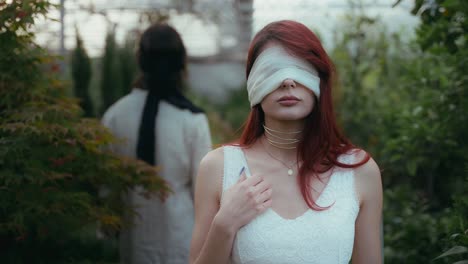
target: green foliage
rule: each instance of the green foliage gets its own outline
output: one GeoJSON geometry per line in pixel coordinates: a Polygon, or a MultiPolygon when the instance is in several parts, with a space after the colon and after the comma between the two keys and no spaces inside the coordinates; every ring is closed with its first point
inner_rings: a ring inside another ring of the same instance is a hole
{"type": "Polygon", "coordinates": [[[393,156],[390,161],[394,168],[399,164],[406,163],[406,170],[416,186],[424,186],[427,194],[433,198],[434,205],[446,206],[450,201],[451,194],[463,192],[460,187],[464,177],[463,167],[468,149],[465,139],[468,134],[468,122],[466,114],[468,104],[466,97],[467,93],[466,84],[462,79],[464,74],[456,69],[453,64],[455,60],[451,55],[439,56],[434,56],[430,54],[421,54],[419,59],[407,63],[407,75],[402,80],[402,84],[397,90],[407,99],[399,104],[399,109],[390,114],[393,120],[393,127],[396,131],[393,136],[387,139],[387,143],[382,152],[382,156],[387,157],[393,156]]]}
{"type": "Polygon", "coordinates": [[[72,54],[71,63],[73,83],[73,88],[75,96],[80,99],[80,105],[83,110],[86,117],[90,117],[94,116],[93,104],[89,92],[89,86],[91,78],[92,70],[91,65],[91,61],[87,54],[80,36],[78,30],[76,30],[76,47],[72,54]]]}
{"type": "Polygon", "coordinates": [[[121,87],[122,89],[120,93],[123,95],[127,93],[131,90],[133,82],[135,81],[138,72],[138,68],[136,60],[135,51],[136,40],[128,36],[123,46],[118,49],[119,72],[120,72],[118,76],[120,76],[121,82],[121,87]]]}
{"type": "Polygon", "coordinates": [[[232,136],[235,138],[239,138],[243,128],[244,123],[247,118],[250,111],[250,106],[247,92],[246,87],[241,87],[238,89],[232,90],[229,94],[229,99],[226,103],[217,105],[218,112],[220,113],[222,120],[224,120],[231,124],[233,132],[234,132],[232,136]]]}
{"type": "Polygon", "coordinates": [[[213,144],[216,147],[221,144],[231,142],[237,139],[241,131],[241,126],[248,114],[250,109],[247,98],[241,98],[245,96],[246,92],[245,88],[243,86],[242,90],[237,89],[232,92],[228,101],[223,104],[215,103],[211,102],[207,99],[192,92],[188,92],[188,97],[197,105],[202,106],[202,107],[206,114],[210,125],[210,130],[213,144]]]}
{"type": "Polygon", "coordinates": [[[343,128],[347,135],[351,137],[354,143],[361,146],[366,146],[369,152],[374,153],[379,147],[379,138],[376,123],[384,121],[378,115],[374,114],[376,110],[380,109],[385,102],[376,98],[388,97],[384,88],[397,86],[397,78],[402,72],[398,62],[407,55],[404,50],[401,54],[391,54],[390,45],[394,43],[396,50],[401,44],[399,38],[395,36],[387,36],[383,27],[377,19],[362,15],[360,16],[347,16],[339,32],[335,32],[336,45],[331,54],[338,70],[339,82],[334,95],[337,100],[336,105],[343,128]]]}
{"type": "Polygon", "coordinates": [[[450,202],[452,191],[461,192],[460,183],[463,179],[463,165],[468,150],[466,142],[468,123],[466,113],[468,103],[466,97],[467,77],[464,72],[467,60],[459,55],[425,53],[416,46],[403,44],[397,35],[388,36],[375,19],[356,18],[346,23],[350,29],[345,29],[333,54],[340,76],[340,84],[338,110],[345,131],[354,142],[370,151],[379,163],[385,169],[384,178],[387,187],[402,183],[409,184],[418,190],[423,190],[432,200],[430,205],[442,207],[450,202]]]}
{"type": "Polygon", "coordinates": [[[413,14],[419,14],[422,21],[421,26],[417,29],[418,38],[418,42],[421,46],[423,50],[434,50],[441,49],[449,53],[454,54],[464,50],[467,44],[468,38],[467,32],[468,28],[468,2],[464,0],[440,0],[434,1],[420,0],[416,0],[415,5],[412,11],[413,14]]]}
{"type": "Polygon", "coordinates": [[[428,202],[422,193],[416,193],[411,187],[405,186],[400,186],[386,189],[384,193],[384,234],[385,246],[384,251],[385,263],[429,263],[432,259],[436,257],[437,252],[441,252],[443,247],[439,242],[449,230],[451,223],[448,217],[450,211],[444,211],[436,214],[432,213],[428,210],[428,202]]]}
{"type": "Polygon", "coordinates": [[[101,61],[101,103],[101,113],[104,113],[106,109],[116,101],[124,94],[122,91],[122,85],[120,77],[120,73],[119,68],[120,68],[118,56],[118,47],[115,38],[115,30],[112,30],[107,33],[105,43],[105,51],[101,61]]]}
{"type": "Polygon", "coordinates": [[[138,68],[136,60],[135,51],[136,40],[130,33],[127,37],[125,43],[121,46],[119,46],[115,39],[115,29],[108,32],[105,43],[105,51],[100,61],[99,71],[94,73],[99,76],[100,96],[95,95],[94,101],[100,106],[100,114],[104,113],[107,108],[120,98],[130,91],[138,73],[138,68]]]}
{"type": "MultiPolygon", "coordinates": [[[[437,192],[442,205],[446,205],[451,195],[464,192],[462,188],[464,179],[463,165],[468,159],[468,145],[466,141],[468,134],[468,118],[466,114],[468,110],[468,77],[466,70],[468,63],[466,38],[468,34],[467,20],[468,12],[468,5],[466,1],[451,0],[431,1],[419,1],[415,3],[413,13],[420,13],[422,22],[417,31],[417,42],[423,52],[416,61],[410,63],[406,74],[404,90],[411,91],[405,112],[407,119],[400,128],[407,128],[403,131],[407,136],[405,144],[403,136],[396,138],[388,152],[395,150],[398,145],[404,144],[405,156],[412,155],[413,159],[410,163],[414,175],[427,175],[428,180],[427,184],[429,193],[437,192]],[[408,123],[411,116],[414,128],[410,131],[408,123]]],[[[397,161],[401,162],[403,151],[398,151],[400,157],[397,161]]]]}
{"type": "MultiPolygon", "coordinates": [[[[441,255],[436,258],[435,260],[443,258],[446,258],[450,256],[458,255],[462,254],[466,254],[468,253],[468,249],[467,247],[459,246],[455,246],[445,252],[441,255]]],[[[468,260],[466,259],[455,263],[455,264],[459,263],[458,264],[468,263],[468,260]]]]}
{"type": "MultiPolygon", "coordinates": [[[[464,194],[454,196],[454,200],[453,213],[450,215],[452,224],[450,230],[447,234],[451,234],[442,240],[445,250],[445,252],[434,259],[434,263],[443,263],[442,260],[451,263],[455,261],[460,264],[468,262],[468,195],[464,194]]],[[[468,163],[466,166],[466,180],[463,187],[466,191],[468,188],[468,163]]]]}
{"type": "MultiPolygon", "coordinates": [[[[466,225],[468,210],[458,204],[466,204],[468,187],[464,165],[468,160],[468,145],[466,139],[468,135],[468,104],[467,97],[468,87],[466,70],[468,61],[465,41],[467,26],[461,26],[466,20],[466,1],[430,1],[436,5],[422,12],[422,23],[417,32],[417,37],[414,42],[404,43],[397,34],[388,35],[376,19],[363,16],[349,17],[337,38],[338,43],[332,54],[340,75],[340,88],[337,93],[338,101],[338,115],[347,135],[357,144],[370,151],[381,167],[384,184],[384,217],[385,263],[427,263],[433,261],[437,263],[451,263],[460,259],[453,256],[434,258],[451,249],[466,246],[466,225]],[[438,15],[441,8],[449,5],[456,14],[448,20],[438,15]]],[[[424,1],[416,1],[419,6],[424,1]]]]}
{"type": "Polygon", "coordinates": [[[124,224],[122,215],[134,211],[123,204],[120,196],[136,185],[144,186],[144,195],[164,198],[168,193],[168,187],[162,179],[156,176],[156,169],[141,162],[116,156],[106,151],[106,145],[117,142],[104,127],[100,126],[97,120],[80,118],[81,110],[74,99],[65,97],[65,89],[57,77],[58,66],[55,60],[33,42],[34,34],[29,31],[35,17],[46,13],[52,7],[48,1],[12,1],[8,4],[0,2],[0,42],[3,46],[0,50],[0,191],[0,246],[2,250],[2,263],[103,263],[118,262],[114,236],[124,224]],[[105,236],[100,241],[96,236],[97,225],[105,236]]]}

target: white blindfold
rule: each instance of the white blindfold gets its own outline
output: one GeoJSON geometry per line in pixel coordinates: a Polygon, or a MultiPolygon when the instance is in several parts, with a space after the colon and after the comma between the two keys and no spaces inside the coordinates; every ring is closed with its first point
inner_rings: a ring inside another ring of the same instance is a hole
{"type": "Polygon", "coordinates": [[[276,45],[266,49],[258,56],[253,65],[247,81],[247,89],[251,107],[262,102],[263,98],[281,86],[282,82],[286,79],[291,79],[309,89],[320,99],[320,79],[314,66],[313,66],[305,60],[292,56],[280,46],[276,45]]]}

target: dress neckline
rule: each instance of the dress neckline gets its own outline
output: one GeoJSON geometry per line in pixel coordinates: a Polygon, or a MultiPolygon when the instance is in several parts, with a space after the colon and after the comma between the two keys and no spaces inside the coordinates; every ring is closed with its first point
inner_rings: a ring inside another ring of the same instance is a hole
{"type": "MultiPolygon", "coordinates": [[[[291,218],[288,218],[284,217],[276,211],[271,207],[269,208],[268,208],[266,212],[270,211],[271,213],[275,215],[282,220],[288,222],[300,220],[308,214],[312,212],[314,212],[311,208],[307,208],[304,212],[295,217],[291,218]]],[[[331,185],[332,181],[335,177],[334,176],[336,171],[333,169],[332,173],[330,174],[329,179],[322,191],[319,195],[317,199],[315,201],[316,204],[321,206],[320,203],[323,199],[324,194],[329,192],[329,186],[331,185]]],[[[236,147],[240,152],[242,157],[246,172],[247,176],[251,176],[251,172],[249,164],[248,164],[246,156],[241,146],[233,146],[236,147]]]]}

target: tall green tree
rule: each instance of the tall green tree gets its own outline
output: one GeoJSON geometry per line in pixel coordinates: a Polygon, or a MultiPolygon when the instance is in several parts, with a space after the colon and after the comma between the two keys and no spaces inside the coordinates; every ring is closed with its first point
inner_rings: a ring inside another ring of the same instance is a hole
{"type": "Polygon", "coordinates": [[[73,90],[75,95],[80,101],[80,105],[82,108],[86,117],[92,117],[94,114],[93,102],[92,102],[89,91],[89,86],[92,74],[91,61],[83,45],[83,42],[77,28],[76,31],[76,46],[72,54],[71,63],[73,83],[73,90]]]}
{"type": "Polygon", "coordinates": [[[59,70],[57,60],[34,43],[35,36],[31,28],[38,16],[46,15],[53,6],[46,0],[23,1],[15,0],[0,3],[0,106],[0,235],[1,263],[118,263],[118,251],[114,236],[125,223],[122,219],[123,214],[133,212],[121,199],[121,195],[136,186],[144,186],[143,194],[150,196],[155,195],[164,198],[168,193],[167,185],[157,174],[156,169],[140,162],[115,156],[106,150],[110,143],[117,143],[106,128],[102,127],[97,120],[81,118],[81,111],[74,99],[66,97],[65,87],[58,77],[59,70]],[[105,236],[100,240],[95,236],[98,225],[105,236]]]}
{"type": "Polygon", "coordinates": [[[119,69],[120,67],[119,63],[118,48],[115,37],[115,28],[110,29],[106,36],[104,52],[101,62],[101,83],[100,81],[101,89],[101,114],[104,113],[107,108],[116,101],[123,95],[122,90],[122,85],[120,73],[119,69]]]}
{"type": "Polygon", "coordinates": [[[132,87],[132,85],[136,78],[138,72],[138,68],[136,60],[136,38],[129,34],[128,34],[124,44],[120,47],[118,51],[119,69],[120,74],[119,74],[121,81],[121,90],[119,94],[123,95],[129,92],[132,87]]]}

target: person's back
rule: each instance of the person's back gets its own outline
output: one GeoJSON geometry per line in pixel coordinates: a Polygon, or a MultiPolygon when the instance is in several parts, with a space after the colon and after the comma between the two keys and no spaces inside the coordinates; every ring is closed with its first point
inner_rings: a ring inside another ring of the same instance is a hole
{"type": "MultiPolygon", "coordinates": [[[[148,258],[148,263],[186,263],[189,244],[193,223],[193,210],[191,190],[199,159],[210,149],[209,132],[205,115],[178,108],[171,104],[163,101],[160,102],[156,124],[156,164],[160,168],[159,173],[170,185],[173,192],[163,204],[158,198],[146,199],[138,195],[138,190],[132,193],[128,200],[136,207],[138,216],[135,220],[135,225],[132,229],[126,230],[122,233],[122,263],[135,263],[148,258]],[[205,141],[204,146],[200,147],[205,141]]],[[[134,89],[130,94],[124,97],[109,108],[102,121],[118,138],[126,139],[124,143],[112,146],[114,152],[124,156],[136,158],[138,131],[142,111],[148,92],[141,89],[134,89]]]]}
{"type": "MultiPolygon", "coordinates": [[[[121,144],[112,145],[112,151],[121,155],[140,159],[158,167],[158,174],[168,182],[173,192],[163,203],[157,198],[147,199],[140,195],[138,187],[130,193],[126,200],[136,209],[136,214],[133,218],[134,225],[123,230],[121,234],[121,263],[187,263],[190,239],[193,225],[193,200],[192,189],[199,162],[211,147],[210,134],[206,117],[200,109],[193,105],[180,92],[180,70],[185,68],[184,62],[179,66],[176,57],[173,70],[177,73],[171,80],[171,74],[161,74],[167,70],[157,66],[161,53],[153,46],[155,41],[170,34],[182,44],[180,39],[173,29],[166,25],[157,25],[150,28],[142,37],[140,45],[139,60],[143,75],[138,83],[140,87],[134,88],[132,92],[113,104],[106,112],[102,120],[103,124],[116,136],[124,140],[121,144]]],[[[170,61],[174,52],[164,46],[160,51],[167,55],[164,59],[170,61]]],[[[165,40],[171,46],[171,39],[165,40]]],[[[185,60],[185,49],[182,53],[185,60]]]]}

